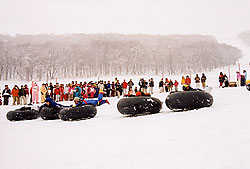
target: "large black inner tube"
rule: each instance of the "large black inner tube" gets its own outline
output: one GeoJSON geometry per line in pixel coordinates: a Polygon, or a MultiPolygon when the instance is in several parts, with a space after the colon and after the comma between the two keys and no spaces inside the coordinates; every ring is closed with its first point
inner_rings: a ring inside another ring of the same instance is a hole
{"type": "Polygon", "coordinates": [[[160,111],[162,107],[162,102],[158,99],[153,97],[147,96],[141,96],[139,97],[132,97],[124,98],[120,99],[118,103],[117,104],[118,111],[122,114],[127,115],[131,115],[148,114],[152,114],[160,112],[160,111]]]}
{"type": "Polygon", "coordinates": [[[67,108],[62,109],[59,113],[59,118],[64,121],[68,121],[81,120],[92,118],[96,116],[97,112],[97,110],[95,106],[93,105],[84,105],[82,106],[67,108]]]}
{"type": "Polygon", "coordinates": [[[182,92],[178,92],[172,93],[168,95],[165,101],[166,104],[169,109],[178,111],[179,110],[190,110],[197,109],[205,107],[210,107],[213,103],[213,99],[212,95],[204,91],[184,91],[182,92]]]}
{"type": "Polygon", "coordinates": [[[17,121],[26,120],[30,120],[37,119],[39,117],[39,113],[38,110],[35,110],[30,107],[22,107],[22,108],[14,110],[15,111],[10,111],[6,114],[6,118],[11,121],[17,121]]]}

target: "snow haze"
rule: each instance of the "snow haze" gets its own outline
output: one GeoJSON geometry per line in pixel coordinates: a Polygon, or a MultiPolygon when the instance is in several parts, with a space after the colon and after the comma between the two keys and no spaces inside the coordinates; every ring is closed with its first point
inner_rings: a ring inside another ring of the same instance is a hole
{"type": "Polygon", "coordinates": [[[16,0],[10,0],[6,1],[0,0],[0,33],[9,34],[28,34],[51,33],[61,34],[64,33],[117,33],[132,34],[136,33],[155,34],[209,34],[217,36],[226,35],[235,35],[250,28],[250,0],[209,0],[191,0],[187,1],[183,0],[136,0],[138,1],[128,0],[124,1],[120,0],[105,0],[107,1],[95,0],[90,1],[88,0],[46,0],[42,1],[36,0],[26,0],[22,1],[16,0]]]}

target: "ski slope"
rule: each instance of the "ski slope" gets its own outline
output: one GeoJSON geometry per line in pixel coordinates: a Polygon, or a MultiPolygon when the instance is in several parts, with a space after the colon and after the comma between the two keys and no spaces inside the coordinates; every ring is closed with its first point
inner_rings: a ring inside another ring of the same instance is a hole
{"type": "MultiPolygon", "coordinates": [[[[213,87],[212,94],[214,98],[214,102],[213,107],[183,112],[173,112],[168,109],[164,102],[163,107],[160,113],[152,115],[133,117],[127,117],[120,114],[117,110],[116,105],[119,99],[117,98],[110,98],[110,105],[106,104],[97,108],[97,116],[93,119],[71,122],[65,122],[60,120],[46,121],[39,119],[30,121],[10,122],[5,117],[7,112],[21,106],[0,106],[0,164],[2,169],[153,169],[228,169],[249,169],[250,163],[249,159],[250,155],[250,125],[249,121],[250,117],[250,92],[243,87],[222,89],[218,88],[218,70],[211,72],[205,72],[208,77],[208,84],[213,87]]],[[[167,95],[166,93],[160,94],[155,86],[155,93],[153,96],[159,98],[163,103],[167,95]]],[[[244,56],[242,59],[249,59],[249,48],[244,48],[244,56]]],[[[158,84],[159,77],[155,77],[155,83],[158,84]]],[[[235,40],[234,42],[241,47],[241,44],[235,40]]],[[[13,83],[22,84],[14,81],[7,84],[13,83]]],[[[237,66],[230,68],[237,70],[237,66]]],[[[138,83],[138,78],[134,81],[138,83]]],[[[1,82],[2,85],[7,82],[1,82]]],[[[68,102],[64,104],[72,104],[68,102]]]]}

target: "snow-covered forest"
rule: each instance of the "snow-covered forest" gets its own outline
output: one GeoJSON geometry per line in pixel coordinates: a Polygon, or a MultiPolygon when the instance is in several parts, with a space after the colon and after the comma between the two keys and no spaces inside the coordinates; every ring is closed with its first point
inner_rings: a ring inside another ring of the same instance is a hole
{"type": "Polygon", "coordinates": [[[114,75],[127,74],[142,75],[148,73],[159,75],[164,73],[175,74],[180,72],[185,73],[200,71],[209,71],[215,68],[231,65],[234,65],[241,56],[241,51],[235,47],[228,45],[218,43],[216,39],[212,36],[196,35],[144,35],[140,34],[136,35],[108,34],[73,34],[57,35],[42,34],[38,35],[18,35],[14,36],[0,35],[0,80],[8,80],[13,78],[17,79],[30,81],[31,79],[48,80],[58,78],[90,77],[100,75],[114,75]]]}

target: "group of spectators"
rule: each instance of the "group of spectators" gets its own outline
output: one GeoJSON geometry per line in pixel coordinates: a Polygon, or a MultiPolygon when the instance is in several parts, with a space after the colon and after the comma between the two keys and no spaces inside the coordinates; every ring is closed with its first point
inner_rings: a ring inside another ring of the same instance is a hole
{"type": "MultiPolygon", "coordinates": [[[[163,77],[159,83],[159,85],[160,93],[166,92],[178,91],[179,87],[179,82],[176,80],[173,82],[171,79],[165,78],[165,83],[163,79],[163,77]]],[[[197,73],[194,79],[196,88],[200,88],[200,84],[202,84],[202,88],[205,89],[206,85],[206,79],[207,79],[204,73],[203,72],[201,78],[197,73]]],[[[183,89],[191,86],[191,79],[188,74],[186,77],[182,76],[181,83],[183,89]]]]}
{"type": "MultiPolygon", "coordinates": [[[[246,84],[247,78],[247,74],[246,70],[243,70],[243,72],[241,75],[240,71],[237,71],[236,73],[237,79],[236,83],[232,83],[232,85],[236,85],[238,87],[247,85],[246,84]]],[[[228,76],[225,74],[222,73],[224,72],[220,72],[219,76],[218,80],[219,78],[219,87],[229,87],[229,85],[230,85],[228,76]]]]}
{"type": "MultiPolygon", "coordinates": [[[[153,94],[155,86],[153,77],[147,80],[140,78],[137,86],[132,80],[126,81],[125,79],[121,82],[116,78],[111,82],[110,80],[106,81],[101,80],[97,82],[92,81],[88,82],[81,82],[73,81],[67,84],[63,84],[55,83],[56,84],[48,83],[43,83],[40,87],[36,82],[32,82],[30,89],[27,84],[19,86],[15,85],[12,90],[11,90],[7,84],[2,92],[2,96],[4,101],[4,105],[9,105],[9,99],[11,96],[13,101],[12,105],[22,105],[33,104],[44,103],[46,98],[49,97],[55,102],[64,101],[73,101],[76,97],[84,99],[93,98],[98,98],[99,93],[103,93],[104,97],[118,97],[125,95],[134,95],[138,92],[153,94]]],[[[173,82],[171,79],[165,78],[165,82],[163,82],[163,77],[159,83],[159,87],[160,93],[166,91],[164,92],[178,91],[179,82],[176,80],[173,82]]],[[[191,80],[187,74],[186,78],[182,77],[181,84],[184,85],[191,85],[191,80]]],[[[198,87],[198,83],[200,83],[200,80],[197,74],[194,80],[198,87]]],[[[203,81],[205,75],[201,76],[202,86],[205,86],[206,77],[203,81]]]]}

